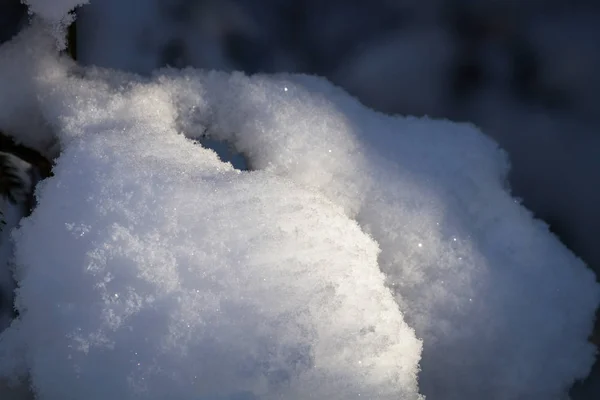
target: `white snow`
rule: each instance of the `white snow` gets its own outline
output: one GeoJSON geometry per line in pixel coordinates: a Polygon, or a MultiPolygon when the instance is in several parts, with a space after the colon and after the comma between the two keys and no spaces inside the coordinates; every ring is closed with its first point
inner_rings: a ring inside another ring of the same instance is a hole
{"type": "Polygon", "coordinates": [[[122,110],[133,117],[100,131],[93,127],[63,153],[56,168],[56,177],[49,180],[40,192],[41,205],[18,233],[16,256],[20,264],[18,304],[23,316],[18,327],[25,341],[34,385],[41,398],[190,399],[241,396],[245,398],[349,398],[416,399],[416,371],[421,345],[404,322],[377,266],[378,246],[337,208],[323,197],[265,173],[240,173],[219,162],[214,154],[183,138],[155,117],[135,120],[130,108],[145,105],[144,88],[122,110]]]}
{"type": "MultiPolygon", "coordinates": [[[[600,293],[592,273],[509,194],[506,182],[508,159],[495,143],[472,126],[426,119],[391,117],[371,111],[325,80],[304,76],[253,76],[212,72],[164,70],[149,80],[122,73],[79,67],[50,53],[51,42],[35,27],[8,46],[0,46],[0,60],[27,60],[25,69],[0,68],[0,77],[25,86],[13,107],[20,113],[0,112],[0,130],[8,123],[17,138],[43,147],[49,143],[48,126],[57,134],[62,151],[52,177],[38,186],[38,207],[15,234],[19,318],[0,337],[0,378],[29,378],[38,399],[220,398],[238,399],[370,398],[419,399],[418,391],[432,399],[559,399],[574,381],[587,375],[596,350],[587,340],[600,293]],[[245,156],[253,172],[242,172],[219,160],[215,153],[190,141],[204,135],[230,143],[245,156]],[[27,112],[45,122],[21,136],[27,112]]],[[[0,104],[11,104],[11,91],[0,93],[0,104]]]]}
{"type": "Polygon", "coordinates": [[[180,398],[340,398],[418,399],[417,370],[422,344],[405,323],[377,265],[378,247],[340,208],[321,195],[268,172],[243,173],[219,161],[215,153],[188,140],[175,129],[176,112],[167,89],[157,84],[132,84],[124,92],[102,82],[102,77],[83,79],[53,73],[39,78],[47,91],[39,98],[51,125],[58,129],[64,148],[54,171],[56,175],[39,187],[39,205],[15,235],[20,319],[5,332],[1,348],[4,354],[0,371],[8,375],[27,372],[39,399],[78,398],[180,398]]]}
{"type": "Polygon", "coordinates": [[[569,385],[569,379],[585,377],[595,352],[585,340],[599,295],[593,274],[552,236],[542,222],[533,220],[530,213],[509,195],[506,186],[507,162],[497,145],[471,126],[425,119],[390,117],[371,112],[325,81],[307,77],[247,78],[240,75],[206,75],[190,72],[187,77],[167,79],[175,84],[171,91],[179,100],[179,108],[189,112],[184,119],[200,125],[198,129],[184,124],[181,129],[191,135],[206,130],[216,138],[230,141],[247,156],[252,168],[267,170],[318,190],[338,204],[381,244],[382,253],[378,260],[408,321],[424,341],[420,386],[425,395],[442,399],[515,398],[546,399],[559,397],[569,385]],[[556,361],[580,359],[581,364],[556,361]]]}
{"type": "Polygon", "coordinates": [[[65,49],[67,44],[66,37],[66,29],[74,20],[74,14],[71,12],[80,6],[89,3],[89,0],[21,0],[21,2],[27,5],[29,9],[29,13],[36,18],[43,20],[48,26],[59,49],[65,49]]]}

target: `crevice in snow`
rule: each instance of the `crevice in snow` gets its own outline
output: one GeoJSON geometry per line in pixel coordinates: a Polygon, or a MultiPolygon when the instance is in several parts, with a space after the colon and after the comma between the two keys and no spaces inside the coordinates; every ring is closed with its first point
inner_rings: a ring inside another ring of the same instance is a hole
{"type": "Polygon", "coordinates": [[[251,170],[246,156],[241,153],[237,152],[232,144],[225,141],[215,140],[208,137],[202,137],[197,140],[198,144],[204,147],[215,151],[222,162],[229,163],[236,169],[242,171],[246,171],[251,170]]]}

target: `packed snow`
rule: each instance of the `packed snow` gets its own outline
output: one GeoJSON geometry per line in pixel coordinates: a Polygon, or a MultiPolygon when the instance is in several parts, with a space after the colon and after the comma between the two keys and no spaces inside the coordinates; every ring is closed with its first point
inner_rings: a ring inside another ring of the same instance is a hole
{"type": "MultiPolygon", "coordinates": [[[[472,126],[427,119],[392,117],[371,111],[323,79],[289,75],[247,77],[238,73],[165,70],[150,78],[77,66],[49,51],[54,42],[36,25],[0,51],[14,84],[28,83],[17,104],[44,118],[46,124],[26,133],[27,140],[39,148],[48,148],[48,126],[56,133],[61,150],[53,176],[38,186],[38,206],[14,234],[18,318],[0,337],[0,374],[7,379],[29,379],[38,399],[221,398],[253,399],[286,398],[420,398],[419,392],[434,399],[545,399],[562,397],[574,380],[587,375],[596,349],[586,341],[600,294],[592,273],[510,195],[506,184],[507,160],[497,145],[472,126]],[[216,154],[191,140],[206,136],[229,143],[247,159],[251,172],[242,172],[219,160],[216,154]],[[9,68],[24,59],[26,68],[9,68]]],[[[13,100],[1,93],[2,105],[13,100]]]]}

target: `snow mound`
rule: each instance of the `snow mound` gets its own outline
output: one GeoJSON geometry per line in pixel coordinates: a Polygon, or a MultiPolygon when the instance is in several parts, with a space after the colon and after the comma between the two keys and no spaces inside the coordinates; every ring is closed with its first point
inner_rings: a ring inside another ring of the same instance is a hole
{"type": "Polygon", "coordinates": [[[510,195],[506,182],[508,165],[504,152],[472,126],[426,119],[391,117],[369,111],[342,91],[319,79],[297,76],[261,77],[248,78],[241,75],[208,75],[190,71],[182,77],[169,74],[161,79],[176,99],[183,116],[182,130],[192,136],[205,132],[220,140],[227,140],[247,156],[250,166],[272,172],[317,190],[344,208],[382,247],[379,263],[409,324],[424,342],[420,388],[427,397],[446,399],[548,399],[562,396],[574,379],[586,377],[594,357],[594,347],[587,342],[599,293],[593,273],[554,237],[543,222],[537,220],[510,195]]]}
{"type": "Polygon", "coordinates": [[[56,109],[66,107],[71,113],[56,114],[52,125],[59,128],[64,147],[52,177],[39,186],[39,205],[15,235],[20,319],[6,331],[1,341],[4,354],[0,372],[29,373],[35,392],[40,399],[84,398],[89,399],[192,399],[303,399],[309,397],[333,399],[418,399],[417,374],[421,343],[405,323],[377,265],[378,245],[336,206],[322,195],[267,172],[242,173],[176,131],[174,107],[162,85],[130,84],[128,90],[116,90],[98,79],[46,79],[57,87],[39,98],[56,109]]]}
{"type": "Polygon", "coordinates": [[[416,368],[421,348],[411,329],[405,325],[376,265],[378,247],[335,207],[321,196],[264,173],[241,174],[220,163],[213,152],[201,149],[171,132],[149,133],[153,127],[138,124],[132,131],[91,131],[89,136],[64,151],[54,177],[40,191],[41,205],[17,234],[17,257],[22,267],[18,303],[23,315],[19,328],[27,342],[27,355],[32,358],[31,376],[40,398],[147,399],[234,398],[306,398],[309,394],[321,398],[416,399],[416,368]]]}
{"type": "Polygon", "coordinates": [[[149,81],[132,75],[93,69],[79,70],[66,63],[42,58],[36,72],[34,104],[59,137],[63,150],[53,177],[39,186],[39,206],[15,234],[20,319],[0,337],[0,375],[29,375],[39,399],[76,398],[212,398],[260,399],[281,398],[418,398],[416,376],[421,347],[408,323],[423,342],[419,388],[431,399],[555,399],[563,397],[574,380],[587,375],[596,349],[587,341],[600,293],[592,273],[511,196],[506,186],[507,160],[496,144],[471,126],[426,119],[391,117],[373,112],[324,80],[303,76],[264,76],[165,70],[149,81]],[[218,160],[215,153],[191,142],[205,136],[233,144],[254,172],[241,172],[218,160]]]}

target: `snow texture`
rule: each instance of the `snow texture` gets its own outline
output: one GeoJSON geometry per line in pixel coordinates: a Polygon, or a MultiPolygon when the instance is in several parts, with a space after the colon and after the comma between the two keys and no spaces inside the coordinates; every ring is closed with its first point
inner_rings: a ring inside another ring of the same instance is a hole
{"type": "Polygon", "coordinates": [[[382,252],[378,260],[410,325],[424,341],[420,387],[427,397],[449,399],[546,399],[562,397],[573,379],[585,377],[593,360],[594,349],[586,340],[598,300],[598,287],[591,272],[550,233],[544,223],[538,221],[509,194],[506,185],[507,161],[497,145],[472,126],[425,119],[392,117],[374,113],[323,80],[307,77],[247,77],[188,72],[187,76],[168,79],[181,110],[188,110],[183,121],[193,121],[200,126],[182,124],[182,130],[190,135],[206,131],[218,139],[228,140],[247,157],[252,168],[266,170],[317,190],[345,209],[380,244],[382,252]]]}
{"type": "Polygon", "coordinates": [[[220,162],[212,151],[204,150],[163,125],[162,112],[133,123],[130,109],[146,105],[151,92],[143,89],[124,108],[130,117],[114,126],[112,118],[103,121],[107,130],[91,129],[65,151],[58,161],[55,178],[50,179],[40,192],[41,205],[17,234],[20,290],[17,303],[23,315],[18,328],[27,344],[26,354],[34,360],[30,374],[40,398],[130,399],[252,398],[335,398],[417,399],[416,374],[421,345],[403,320],[377,266],[378,246],[338,209],[323,197],[265,173],[241,173],[220,162]],[[44,248],[39,247],[50,229],[54,235],[44,248]]]}
{"type": "Polygon", "coordinates": [[[73,12],[79,6],[89,3],[89,0],[21,0],[21,2],[27,5],[29,9],[29,14],[43,20],[48,26],[48,28],[51,32],[56,44],[59,49],[64,49],[67,47],[66,32],[67,27],[73,22],[75,18],[73,12]]]}
{"type": "MultiPolygon", "coordinates": [[[[416,374],[423,340],[418,389],[431,399],[561,399],[574,380],[587,375],[596,350],[587,340],[600,293],[592,273],[508,193],[506,155],[474,126],[427,119],[392,117],[371,111],[325,80],[300,75],[254,76],[210,72],[165,70],[148,79],[117,72],[78,68],[44,50],[53,44],[35,27],[0,49],[0,60],[22,57],[28,70],[6,69],[27,85],[16,103],[40,118],[57,133],[62,152],[52,177],[38,187],[39,206],[15,234],[19,318],[0,337],[0,377],[29,378],[39,399],[162,399],[379,398],[419,399],[416,374]],[[252,172],[240,172],[191,140],[205,136],[230,143],[244,155],[252,172]]],[[[46,130],[26,132],[26,139],[39,145],[49,142],[46,130]]],[[[26,114],[15,114],[6,120],[19,127],[26,114]]],[[[2,91],[1,105],[13,100],[2,91]]]]}
{"type": "Polygon", "coordinates": [[[58,130],[64,148],[52,177],[39,187],[39,205],[15,235],[18,288],[17,305],[21,317],[5,332],[1,342],[4,355],[0,371],[29,373],[35,393],[40,399],[77,398],[211,399],[330,398],[418,399],[417,376],[421,343],[405,322],[377,264],[378,245],[334,204],[319,193],[267,172],[243,173],[220,161],[215,153],[178,134],[175,123],[177,114],[167,89],[158,84],[126,84],[129,89],[119,90],[99,78],[66,78],[66,73],[40,77],[47,92],[39,95],[49,123],[58,130]]]}
{"type": "MultiPolygon", "coordinates": [[[[302,71],[326,76],[359,98],[367,105],[389,113],[429,115],[473,122],[509,153],[511,165],[510,182],[514,193],[537,217],[545,220],[567,246],[586,261],[598,276],[600,272],[600,252],[595,240],[600,234],[600,190],[597,184],[600,169],[599,142],[599,43],[599,7],[593,0],[511,0],[491,1],[469,0],[305,0],[294,2],[275,0],[235,0],[227,3],[208,0],[164,0],[145,2],[144,12],[126,14],[118,41],[107,41],[109,46],[92,46],[88,39],[79,42],[87,51],[85,62],[146,73],[158,65],[193,66],[212,69],[255,71],[302,71]],[[173,13],[186,17],[165,22],[166,11],[155,12],[154,4],[194,4],[173,13]],[[246,51],[229,52],[241,46],[246,51]],[[287,65],[277,61],[289,57],[287,65]]],[[[96,36],[113,35],[116,26],[104,24],[105,20],[117,21],[127,11],[120,2],[96,1],[94,12],[84,13],[82,26],[91,26],[96,36]]]]}
{"type": "Polygon", "coordinates": [[[392,114],[428,115],[475,123],[509,153],[512,167],[510,179],[514,192],[535,215],[551,224],[553,231],[598,274],[600,270],[600,253],[594,239],[600,235],[600,191],[596,184],[600,163],[597,149],[600,82],[597,72],[600,66],[599,28],[600,10],[592,0],[506,0],[496,1],[462,0],[307,0],[292,2],[277,0],[138,0],[128,2],[105,0],[81,7],[79,30],[79,60],[85,64],[116,68],[149,75],[154,69],[165,65],[254,72],[303,72],[327,76],[333,82],[343,87],[369,107],[392,114]]]}

